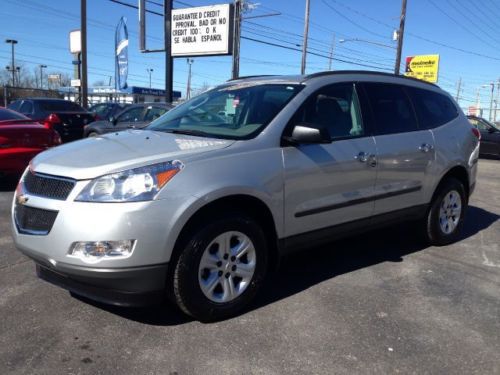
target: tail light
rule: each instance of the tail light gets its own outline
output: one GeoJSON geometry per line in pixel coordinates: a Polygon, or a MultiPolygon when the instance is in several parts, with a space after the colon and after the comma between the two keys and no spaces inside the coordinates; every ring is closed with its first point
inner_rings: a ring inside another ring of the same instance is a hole
{"type": "Polygon", "coordinates": [[[62,144],[62,140],[58,132],[57,131],[53,131],[53,135],[52,142],[54,146],[56,146],[62,144]]]}
{"type": "Polygon", "coordinates": [[[473,134],[474,134],[479,141],[481,140],[481,134],[479,130],[477,128],[473,127],[472,126],[472,130],[471,128],[473,134]]]}
{"type": "Polygon", "coordinates": [[[43,125],[47,128],[51,128],[55,125],[61,123],[61,121],[58,115],[53,113],[52,113],[45,119],[43,125]]]}

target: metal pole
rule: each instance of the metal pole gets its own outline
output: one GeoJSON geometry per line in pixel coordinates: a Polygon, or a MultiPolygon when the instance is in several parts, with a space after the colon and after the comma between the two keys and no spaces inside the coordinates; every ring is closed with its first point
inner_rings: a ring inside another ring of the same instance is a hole
{"type": "Polygon", "coordinates": [[[43,69],[48,67],[46,66],[48,65],[44,65],[43,64],[39,65],[40,69],[40,88],[43,89],[43,69]]]}
{"type": "Polygon", "coordinates": [[[302,55],[301,70],[301,74],[304,75],[306,70],[306,57],[307,53],[308,35],[309,26],[310,6],[310,0],[306,0],[305,15],[304,29],[303,44],[302,55]]]}
{"type": "Polygon", "coordinates": [[[87,108],[88,89],[87,74],[87,8],[87,4],[86,0],[81,0],[81,105],[85,108],[87,108]]]}
{"type": "Polygon", "coordinates": [[[462,82],[462,78],[460,76],[458,83],[456,98],[455,98],[457,103],[458,103],[460,96],[462,82]]]}
{"type": "Polygon", "coordinates": [[[173,100],[173,59],[171,55],[171,24],[172,0],[164,0],[164,33],[165,55],[166,60],[165,63],[165,80],[166,102],[170,104],[173,100]]]}
{"type": "Polygon", "coordinates": [[[10,67],[12,75],[12,85],[14,88],[16,79],[15,74],[16,70],[15,63],[15,56],[14,58],[15,52],[15,47],[14,47],[18,42],[17,40],[9,39],[8,39],[4,41],[11,44],[11,67],[10,67]]]}
{"type": "Polygon", "coordinates": [[[331,71],[332,69],[332,62],[334,53],[335,45],[335,34],[333,34],[332,46],[331,47],[329,59],[329,63],[328,70],[331,71]]]}
{"type": "Polygon", "coordinates": [[[490,107],[489,110],[489,121],[492,121],[493,116],[493,98],[494,94],[495,84],[493,81],[491,84],[490,107]]]}
{"type": "Polygon", "coordinates": [[[241,33],[241,18],[242,0],[235,0],[234,5],[234,14],[233,37],[233,52],[232,75],[232,79],[237,79],[239,76],[240,51],[241,33]]]}
{"type": "Polygon", "coordinates": [[[401,58],[403,43],[406,14],[407,0],[402,0],[402,7],[400,19],[400,25],[398,33],[398,41],[396,58],[395,65],[394,74],[399,76],[400,70],[401,58]]]}
{"type": "Polygon", "coordinates": [[[190,99],[191,95],[191,79],[192,69],[191,67],[194,60],[188,58],[187,60],[188,66],[189,64],[188,73],[188,77],[186,93],[186,99],[190,99]]]}
{"type": "Polygon", "coordinates": [[[495,102],[494,119],[493,121],[495,122],[497,117],[497,112],[499,99],[500,89],[500,78],[497,82],[497,93],[495,102]]]}

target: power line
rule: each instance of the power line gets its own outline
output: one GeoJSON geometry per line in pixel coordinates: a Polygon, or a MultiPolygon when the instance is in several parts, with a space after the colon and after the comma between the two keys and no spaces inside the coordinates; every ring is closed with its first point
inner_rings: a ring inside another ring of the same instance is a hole
{"type": "MultiPolygon", "coordinates": [[[[290,47],[275,43],[268,42],[248,37],[242,36],[242,39],[248,40],[259,43],[272,46],[295,51],[300,52],[302,52],[301,49],[290,47]]],[[[335,58],[334,56],[333,60],[336,61],[342,62],[359,66],[371,68],[381,70],[387,70],[387,69],[372,65],[367,64],[357,63],[341,59],[335,58]]],[[[320,57],[328,59],[330,59],[330,57],[328,56],[313,52],[309,52],[309,54],[320,57]]]]}

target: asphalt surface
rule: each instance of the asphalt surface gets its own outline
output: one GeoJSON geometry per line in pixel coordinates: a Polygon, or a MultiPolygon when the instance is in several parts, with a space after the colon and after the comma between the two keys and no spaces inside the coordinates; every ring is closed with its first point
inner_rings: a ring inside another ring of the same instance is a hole
{"type": "Polygon", "coordinates": [[[4,183],[0,198],[0,374],[11,374],[297,374],[409,373],[436,374],[500,374],[500,161],[480,160],[477,190],[471,199],[462,240],[452,246],[424,248],[415,240],[411,225],[401,225],[306,251],[286,259],[256,303],[239,317],[213,324],[204,324],[188,319],[171,305],[139,309],[115,308],[71,297],[68,292],[36,279],[33,263],[14,249],[10,235],[9,209],[13,193],[12,184],[4,183]]]}

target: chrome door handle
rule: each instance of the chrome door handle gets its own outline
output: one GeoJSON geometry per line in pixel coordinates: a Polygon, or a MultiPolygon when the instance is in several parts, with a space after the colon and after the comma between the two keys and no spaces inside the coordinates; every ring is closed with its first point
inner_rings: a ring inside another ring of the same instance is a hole
{"type": "Polygon", "coordinates": [[[429,144],[425,143],[423,144],[419,147],[419,150],[425,153],[426,153],[432,150],[433,148],[433,146],[429,144]]]}
{"type": "Polygon", "coordinates": [[[364,163],[368,161],[369,155],[367,153],[363,152],[359,152],[358,155],[354,156],[356,157],[354,158],[360,162],[364,163]]]}

